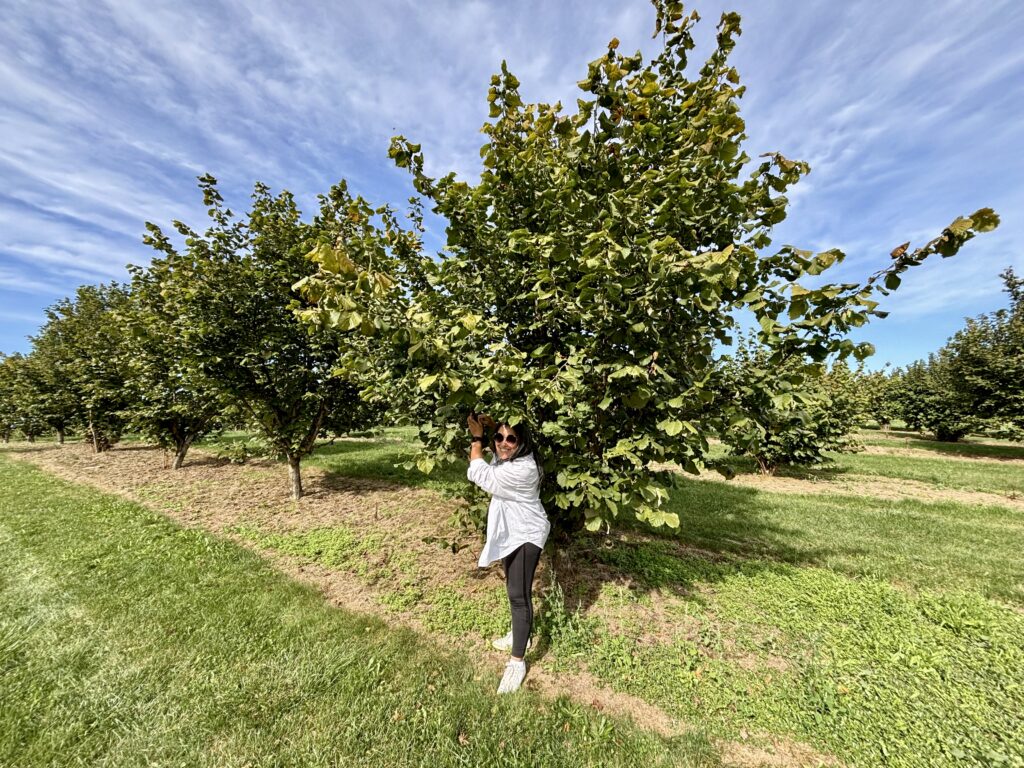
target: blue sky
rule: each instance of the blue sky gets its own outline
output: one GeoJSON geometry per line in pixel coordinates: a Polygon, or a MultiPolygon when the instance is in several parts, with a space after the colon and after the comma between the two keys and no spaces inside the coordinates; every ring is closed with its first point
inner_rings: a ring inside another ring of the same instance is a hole
{"type": "MultiPolygon", "coordinates": [[[[372,202],[402,205],[413,188],[386,156],[390,136],[400,133],[423,145],[429,174],[455,171],[471,182],[477,175],[489,77],[507,59],[526,101],[574,104],[587,62],[602,55],[612,36],[621,39],[620,52],[654,54],[653,9],[647,0],[567,2],[172,2],[1,2],[0,57],[0,352],[27,351],[46,307],[84,283],[126,279],[125,263],[146,263],[150,251],[140,243],[144,220],[167,224],[174,218],[205,226],[194,177],[208,171],[218,178],[230,206],[243,210],[254,180],[291,190],[311,213],[316,195],[341,178],[372,202]]],[[[789,219],[777,228],[775,241],[817,250],[839,246],[849,258],[829,275],[835,280],[859,280],[887,264],[889,250],[908,239],[918,246],[959,215],[990,205],[1002,215],[1002,227],[969,243],[959,256],[919,266],[882,306],[892,314],[856,334],[878,347],[870,367],[905,364],[940,347],[966,317],[1006,305],[998,274],[1007,266],[1024,267],[1024,66],[1024,4],[1017,2],[819,2],[812,0],[688,3],[703,15],[697,39],[709,42],[723,7],[741,12],[744,30],[733,59],[748,90],[742,102],[750,155],[776,150],[811,163],[812,172],[793,194],[789,219]]],[[[437,250],[444,225],[434,221],[426,245],[437,250]]]]}

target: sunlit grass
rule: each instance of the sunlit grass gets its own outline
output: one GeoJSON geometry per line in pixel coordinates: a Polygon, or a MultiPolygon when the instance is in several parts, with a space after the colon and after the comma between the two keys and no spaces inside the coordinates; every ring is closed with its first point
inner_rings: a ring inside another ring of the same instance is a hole
{"type": "Polygon", "coordinates": [[[26,465],[0,456],[0,555],[4,561],[0,591],[0,766],[88,765],[93,766],[168,765],[211,766],[348,765],[714,765],[718,762],[707,740],[697,734],[665,740],[563,699],[549,703],[526,691],[501,699],[494,695],[495,679],[475,680],[472,665],[454,648],[443,648],[408,631],[395,631],[376,619],[330,608],[317,593],[278,574],[256,555],[202,531],[180,529],[159,515],[100,493],[68,485],[26,465]]]}
{"type": "MultiPolygon", "coordinates": [[[[733,483],[700,481],[680,475],[667,504],[682,520],[678,531],[658,530],[620,520],[629,537],[583,536],[572,548],[576,562],[594,563],[639,605],[661,594],[660,606],[679,618],[678,628],[653,638],[642,620],[615,624],[575,611],[577,595],[548,589],[539,608],[540,663],[553,670],[587,670],[608,685],[640,697],[725,739],[740,739],[749,732],[784,735],[840,757],[850,765],[1024,765],[1024,733],[1016,713],[1024,709],[1024,580],[1019,553],[1024,550],[1024,517],[1012,507],[909,498],[896,501],[846,493],[805,494],[766,492],[733,483]]],[[[415,564],[398,557],[369,568],[362,555],[382,544],[378,534],[337,527],[285,534],[251,530],[245,534],[260,545],[354,575],[377,590],[385,607],[417,611],[434,633],[455,640],[467,633],[488,637],[504,629],[508,607],[469,596],[454,583],[445,589],[425,588],[409,575],[415,564]]],[[[841,454],[830,468],[781,472],[821,480],[816,489],[828,489],[828,478],[862,475],[924,483],[927,487],[1012,494],[1023,476],[1017,463],[961,460],[939,443],[934,455],[841,454]]],[[[451,492],[465,482],[463,463],[425,475],[401,466],[417,452],[415,429],[399,428],[359,440],[340,440],[322,447],[307,461],[339,476],[382,479],[404,485],[451,492]]],[[[1013,458],[1014,446],[970,442],[958,447],[994,458],[1013,458]]],[[[865,442],[892,445],[889,438],[866,433],[865,442]]],[[[688,758],[708,751],[694,742],[688,758]]],[[[603,606],[615,605],[602,588],[603,606]]]]}

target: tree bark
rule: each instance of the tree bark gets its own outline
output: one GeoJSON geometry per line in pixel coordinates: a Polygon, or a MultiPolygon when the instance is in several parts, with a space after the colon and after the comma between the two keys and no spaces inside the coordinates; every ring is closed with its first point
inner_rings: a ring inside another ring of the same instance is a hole
{"type": "Polygon", "coordinates": [[[101,451],[98,435],[94,424],[90,418],[89,424],[89,428],[92,438],[94,453],[100,453],[101,451]]]}
{"type": "Polygon", "coordinates": [[[185,457],[190,447],[190,441],[186,440],[176,446],[175,457],[172,465],[172,469],[176,470],[181,468],[185,457]]]}
{"type": "Polygon", "coordinates": [[[58,444],[63,445],[65,441],[65,430],[62,428],[57,429],[58,439],[58,444]]]}
{"type": "Polygon", "coordinates": [[[303,493],[300,470],[300,458],[296,456],[288,456],[289,471],[289,475],[292,499],[297,501],[302,497],[303,493]]]}

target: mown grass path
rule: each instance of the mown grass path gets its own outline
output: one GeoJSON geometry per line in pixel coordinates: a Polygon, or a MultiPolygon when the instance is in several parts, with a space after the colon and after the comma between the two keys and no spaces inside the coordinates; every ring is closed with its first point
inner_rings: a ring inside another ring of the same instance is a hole
{"type": "Polygon", "coordinates": [[[139,506],[60,481],[25,464],[0,456],[0,606],[0,766],[236,766],[715,765],[718,761],[707,740],[698,735],[664,739],[565,700],[546,701],[528,692],[500,699],[492,693],[493,680],[476,681],[472,666],[454,652],[407,631],[393,631],[380,621],[327,607],[317,593],[278,574],[255,554],[202,531],[183,529],[139,506]]]}

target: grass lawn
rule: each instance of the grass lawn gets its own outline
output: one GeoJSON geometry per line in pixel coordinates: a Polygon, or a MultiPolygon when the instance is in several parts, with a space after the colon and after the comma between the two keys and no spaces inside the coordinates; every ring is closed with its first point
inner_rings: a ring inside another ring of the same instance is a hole
{"type": "MultiPolygon", "coordinates": [[[[549,595],[545,621],[551,647],[543,663],[568,669],[583,667],[613,687],[645,699],[678,716],[707,725],[716,736],[735,739],[750,731],[785,734],[856,765],[1024,765],[1024,733],[1016,713],[1024,710],[1024,580],[1019,552],[1024,551],[1024,519],[1017,510],[996,506],[910,499],[895,501],[864,496],[769,493],[737,485],[696,481],[682,476],[668,501],[683,521],[678,532],[654,531],[633,524],[638,540],[586,538],[574,556],[595,560],[616,575],[598,591],[549,595]],[[648,626],[589,615],[588,604],[632,609],[649,603],[654,595],[661,610],[677,613],[677,629],[652,640],[648,626]]],[[[1024,468],[1013,463],[958,461],[943,457],[859,454],[838,456],[836,466],[793,475],[852,473],[918,481],[936,488],[1007,491],[1016,488],[1024,468]]],[[[447,489],[461,482],[462,465],[426,477],[394,466],[415,454],[414,432],[390,429],[377,440],[339,443],[320,449],[310,462],[347,477],[386,477],[398,483],[447,489]]],[[[332,548],[324,542],[349,533],[329,530],[293,536],[255,537],[267,546],[321,562],[350,546],[332,548]]],[[[493,606],[463,604],[446,621],[464,626],[487,625],[493,606]]]]}
{"type": "Polygon", "coordinates": [[[662,533],[701,548],[746,558],[785,562],[792,565],[822,567],[850,576],[882,579],[918,589],[967,590],[1017,606],[1024,606],[1024,581],[1020,553],[1024,551],[1024,515],[1011,508],[937,501],[889,500],[866,496],[771,493],[726,483],[697,481],[682,477],[671,495],[667,506],[681,516],[679,531],[662,533]]]}
{"type": "Polygon", "coordinates": [[[1006,462],[952,461],[947,458],[937,458],[884,454],[856,453],[834,456],[835,469],[826,471],[849,472],[864,475],[905,479],[926,483],[937,487],[992,492],[1024,496],[1024,461],[1006,462]]]}
{"type": "MultiPolygon", "coordinates": [[[[678,478],[668,504],[682,519],[679,531],[656,531],[627,520],[611,535],[582,535],[566,552],[576,575],[535,587],[538,623],[536,663],[555,674],[586,672],[613,689],[637,697],[698,728],[692,735],[665,741],[562,700],[549,703],[528,692],[517,702],[494,700],[491,680],[478,681],[458,650],[467,635],[488,637],[508,621],[501,590],[465,592],[458,583],[405,588],[419,567],[409,551],[392,551],[388,531],[335,524],[289,529],[245,526],[236,531],[259,547],[359,577],[396,611],[417,611],[432,640],[409,632],[390,634],[378,623],[325,608],[320,597],[277,576],[254,555],[206,535],[183,531],[140,508],[56,482],[0,458],[0,485],[4,497],[5,557],[17,564],[3,599],[18,607],[16,635],[39,636],[34,666],[14,664],[18,700],[42,702],[59,720],[71,706],[66,688],[100,686],[93,698],[122,706],[141,697],[176,715],[146,722],[147,737],[174,721],[192,724],[161,736],[157,762],[217,763],[218,727],[228,728],[231,749],[219,764],[278,764],[341,760],[387,764],[493,764],[501,739],[479,733],[506,716],[534,735],[509,764],[714,764],[720,745],[781,739],[808,747],[805,763],[827,754],[850,766],[1024,765],[1024,514],[1011,504],[876,498],[869,494],[769,492],[740,484],[678,478]],[[53,600],[20,585],[50,583],[105,631],[66,633],[62,641],[91,643],[85,656],[125,658],[142,683],[89,666],[69,679],[47,620],[53,600]],[[222,694],[254,722],[241,736],[207,707],[213,679],[231,691],[270,689],[259,715],[250,714],[251,696],[222,694]],[[345,735],[345,720],[365,721],[395,748],[345,735]],[[434,664],[445,671],[428,708],[423,687],[434,664]],[[366,657],[379,667],[374,689],[360,666],[366,657]],[[404,712],[430,710],[418,731],[404,712]],[[554,759],[545,750],[565,749],[568,738],[573,751],[554,759]],[[165,668],[175,658],[182,680],[165,668]],[[309,697],[297,695],[309,675],[309,697]],[[283,627],[283,616],[302,615],[283,627]]],[[[861,454],[843,457],[815,477],[866,475],[916,481],[932,488],[1011,492],[1022,468],[1018,462],[978,462],[951,456],[861,454]]],[[[322,446],[308,462],[337,478],[372,478],[447,493],[464,481],[464,465],[438,469],[428,478],[397,466],[415,454],[415,429],[389,429],[377,438],[322,446]]],[[[96,727],[109,751],[119,737],[108,734],[133,718],[120,709],[96,727]]],[[[80,706],[68,718],[82,729],[89,714],[80,706]]],[[[136,733],[128,754],[147,756],[136,733]]],[[[41,754],[63,757],[67,740],[41,754]]]]}
{"type": "MultiPolygon", "coordinates": [[[[911,446],[913,453],[835,453],[830,455],[830,463],[816,467],[779,467],[778,476],[825,480],[846,474],[920,482],[938,488],[985,492],[1024,497],[1024,446],[1006,446],[983,443],[946,444],[917,439],[911,446]],[[971,461],[970,458],[987,458],[993,461],[971,461]],[[921,443],[932,447],[922,449],[921,443]]],[[[751,474],[757,471],[755,461],[745,457],[730,457],[722,445],[713,445],[710,457],[728,464],[737,472],[751,474]]],[[[902,440],[880,439],[870,434],[860,440],[863,444],[899,450],[905,447],[902,440]]]]}
{"type": "Polygon", "coordinates": [[[318,594],[276,573],[258,555],[202,532],[181,529],[155,513],[91,490],[65,484],[25,464],[0,456],[0,605],[0,766],[105,766],[156,765],[220,766],[349,765],[715,765],[715,752],[701,735],[662,739],[563,699],[544,701],[532,693],[499,698],[493,694],[494,680],[475,681],[472,666],[456,652],[407,631],[391,631],[381,622],[327,607],[318,594]]]}

